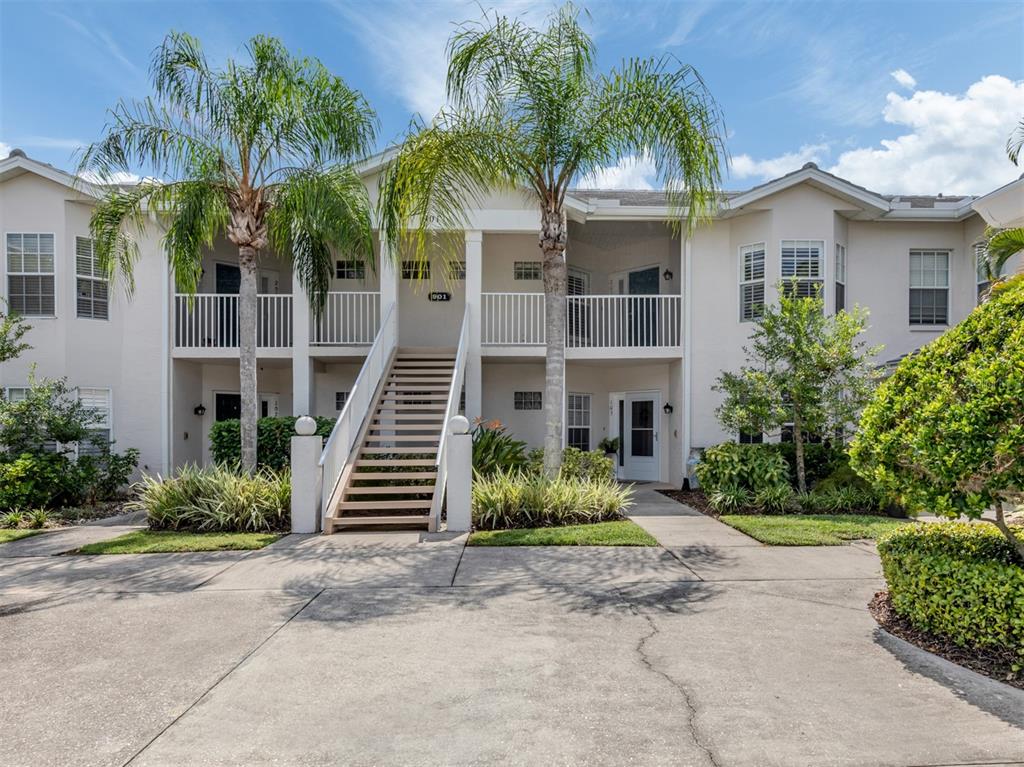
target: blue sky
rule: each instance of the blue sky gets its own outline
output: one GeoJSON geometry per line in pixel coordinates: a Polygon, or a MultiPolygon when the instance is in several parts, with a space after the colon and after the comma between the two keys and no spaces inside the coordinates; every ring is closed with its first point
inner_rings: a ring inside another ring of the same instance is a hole
{"type": "MultiPolygon", "coordinates": [[[[612,67],[624,57],[671,54],[699,69],[725,114],[732,165],[728,188],[745,188],[811,161],[880,192],[983,193],[1020,175],[1001,152],[1008,133],[1024,113],[1024,3],[1014,2],[688,2],[681,0],[585,1],[602,68],[612,67]]],[[[238,54],[244,41],[257,32],[276,35],[293,51],[315,56],[365,94],[381,116],[381,146],[400,137],[414,111],[432,114],[443,97],[444,45],[454,22],[480,16],[479,4],[462,0],[289,2],[219,0],[215,2],[0,2],[0,151],[19,145],[31,156],[70,169],[76,146],[100,137],[106,111],[118,98],[148,95],[147,68],[152,51],[171,28],[198,35],[214,61],[238,54]]],[[[643,159],[607,170],[590,184],[640,188],[657,183],[643,159]]],[[[483,6],[541,21],[552,4],[512,0],[481,0],[483,6]]]]}

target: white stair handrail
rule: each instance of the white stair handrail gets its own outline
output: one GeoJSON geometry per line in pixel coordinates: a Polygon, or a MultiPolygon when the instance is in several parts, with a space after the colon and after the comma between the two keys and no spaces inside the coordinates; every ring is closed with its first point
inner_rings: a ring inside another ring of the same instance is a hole
{"type": "Polygon", "coordinates": [[[321,502],[321,514],[328,515],[333,507],[333,499],[338,491],[343,474],[351,460],[362,425],[369,416],[377,390],[390,367],[397,345],[397,316],[393,302],[385,312],[380,328],[342,410],[337,419],[319,460],[323,478],[321,502]]]}
{"type": "Polygon", "coordinates": [[[469,338],[469,305],[465,309],[460,332],[446,409],[437,451],[437,470],[435,486],[430,513],[430,530],[437,530],[439,523],[447,479],[447,447],[449,439],[449,422],[458,412],[464,380],[469,338]]]}

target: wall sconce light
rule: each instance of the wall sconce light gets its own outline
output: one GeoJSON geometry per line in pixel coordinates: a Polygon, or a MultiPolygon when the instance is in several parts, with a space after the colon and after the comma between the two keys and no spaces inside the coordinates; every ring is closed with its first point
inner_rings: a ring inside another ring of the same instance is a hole
{"type": "Polygon", "coordinates": [[[670,281],[674,278],[674,273],[670,269],[666,268],[663,273],[663,277],[665,281],[670,281]]]}
{"type": "Polygon", "coordinates": [[[671,415],[674,411],[673,406],[669,403],[665,403],[663,408],[663,412],[667,415],[671,415]]]}
{"type": "Polygon", "coordinates": [[[206,407],[202,404],[198,404],[194,409],[194,414],[201,417],[206,414],[206,407]]]}

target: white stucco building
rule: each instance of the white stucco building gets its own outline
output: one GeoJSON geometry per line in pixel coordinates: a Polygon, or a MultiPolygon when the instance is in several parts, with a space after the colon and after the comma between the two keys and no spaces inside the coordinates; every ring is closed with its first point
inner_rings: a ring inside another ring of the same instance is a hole
{"type": "MultiPolygon", "coordinates": [[[[648,191],[576,191],[569,200],[566,443],[592,448],[605,436],[622,436],[621,478],[682,483],[688,451],[730,439],[714,419],[719,397],[710,388],[722,370],[739,368],[757,302],[773,300],[777,280],[794,274],[822,285],[828,312],[860,303],[871,311],[868,342],[885,346],[880,363],[915,350],[963,318],[976,306],[979,288],[975,251],[986,227],[1024,223],[1024,180],[977,197],[877,194],[810,166],[745,191],[725,193],[715,219],[686,239],[672,235],[664,194],[648,191]]],[[[153,218],[143,242],[134,295],[129,299],[122,285],[108,285],[93,272],[87,222],[98,190],[17,151],[0,163],[0,228],[3,234],[3,274],[0,297],[29,319],[31,351],[0,366],[0,385],[17,393],[34,365],[39,375],[64,376],[101,409],[118,448],[139,448],[142,469],[153,472],[209,459],[208,431],[216,419],[235,416],[238,406],[236,299],[238,260],[227,241],[209,251],[198,297],[177,296],[161,250],[161,223],[153,218]]],[[[400,349],[464,348],[465,415],[499,419],[533,447],[543,438],[544,326],[537,211],[529,199],[510,193],[494,195],[470,214],[462,261],[433,260],[425,280],[386,262],[367,269],[340,257],[323,316],[313,317],[286,260],[263,253],[260,272],[259,389],[264,414],[338,416],[386,317],[400,349]]],[[[373,196],[377,170],[371,163],[365,174],[373,196]]]]}

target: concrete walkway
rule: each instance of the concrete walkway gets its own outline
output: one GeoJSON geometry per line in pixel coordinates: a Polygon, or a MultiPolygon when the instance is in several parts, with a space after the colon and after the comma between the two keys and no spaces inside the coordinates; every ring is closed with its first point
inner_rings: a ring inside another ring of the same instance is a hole
{"type": "Polygon", "coordinates": [[[0,691],[0,765],[267,765],[271,764],[530,765],[931,765],[1024,763],[1024,694],[911,648],[879,631],[864,606],[881,584],[877,558],[869,546],[771,549],[644,488],[632,517],[663,541],[665,548],[464,549],[464,539],[407,535],[289,537],[260,552],[92,557],[0,557],[0,691]]]}

